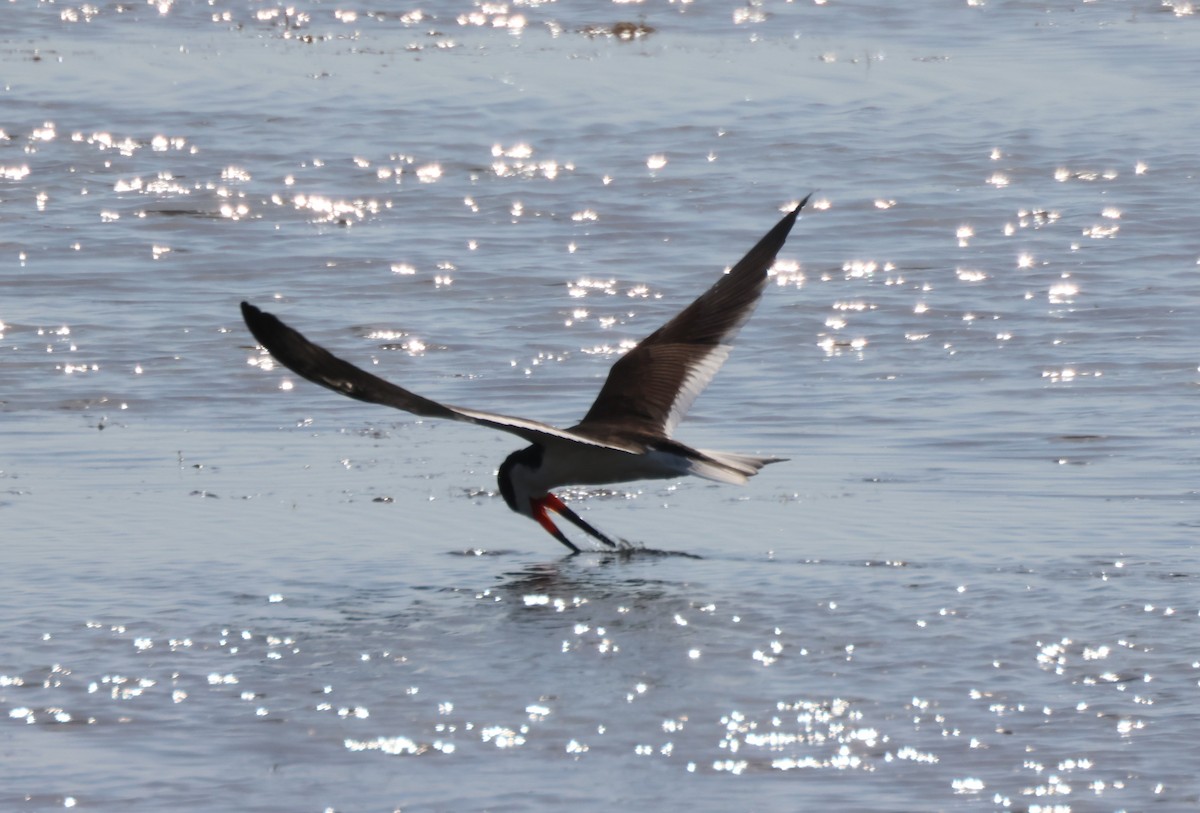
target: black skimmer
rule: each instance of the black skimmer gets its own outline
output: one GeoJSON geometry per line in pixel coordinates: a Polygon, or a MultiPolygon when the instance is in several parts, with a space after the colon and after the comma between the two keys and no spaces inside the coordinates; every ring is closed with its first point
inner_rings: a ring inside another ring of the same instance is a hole
{"type": "Polygon", "coordinates": [[[674,478],[689,474],[738,485],[778,458],[694,449],[671,438],[673,430],[728,356],[732,338],[753,312],[768,282],[768,274],[808,196],[779,221],[734,267],[696,300],[614,363],[594,403],[579,424],[564,430],[537,421],[444,404],[422,397],[339,359],[275,317],[244,301],[240,308],[251,333],[276,360],[304,378],[355,399],[400,409],[420,416],[461,421],[512,433],[532,444],[511,454],[498,469],[499,490],[510,509],[533,519],[573,553],[581,550],[554,525],[549,512],[556,512],[610,548],[622,547],[566,506],[550,489],[568,485],[601,485],[645,479],[674,478]]]}

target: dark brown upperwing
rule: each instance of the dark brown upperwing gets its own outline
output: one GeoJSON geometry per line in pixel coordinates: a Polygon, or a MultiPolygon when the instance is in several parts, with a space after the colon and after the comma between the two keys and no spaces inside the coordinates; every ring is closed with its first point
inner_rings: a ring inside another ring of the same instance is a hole
{"type": "Polygon", "coordinates": [[[634,432],[667,435],[719,368],[728,352],[728,342],[752,313],[766,285],[769,270],[807,200],[807,195],[794,209],[780,220],[736,265],[690,305],[642,341],[614,364],[601,390],[584,419],[574,429],[586,434],[590,425],[598,427],[619,424],[634,432]]]}
{"type": "Polygon", "coordinates": [[[563,442],[606,447],[628,452],[638,452],[639,448],[624,444],[609,444],[532,420],[444,404],[416,394],[365,371],[333,355],[275,317],[246,302],[241,302],[241,309],[244,320],[255,338],[280,363],[308,380],[355,399],[400,409],[420,416],[453,420],[484,426],[515,434],[533,443],[548,444],[563,442]]]}

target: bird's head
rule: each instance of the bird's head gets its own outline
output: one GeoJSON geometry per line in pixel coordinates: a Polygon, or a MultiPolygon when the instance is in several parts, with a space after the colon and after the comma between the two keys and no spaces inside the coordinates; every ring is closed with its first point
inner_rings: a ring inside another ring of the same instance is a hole
{"type": "Polygon", "coordinates": [[[500,493],[511,510],[534,520],[556,539],[574,552],[579,552],[579,548],[566,537],[554,524],[549,513],[554,511],[609,547],[617,547],[616,543],[593,527],[538,482],[545,452],[544,447],[535,444],[509,455],[498,469],[498,482],[500,493]]]}
{"type": "Polygon", "coordinates": [[[529,486],[534,474],[541,468],[544,451],[543,447],[535,444],[510,454],[500,466],[498,472],[498,483],[500,492],[509,508],[515,512],[530,517],[534,516],[531,509],[531,497],[544,496],[531,494],[529,486]]]}

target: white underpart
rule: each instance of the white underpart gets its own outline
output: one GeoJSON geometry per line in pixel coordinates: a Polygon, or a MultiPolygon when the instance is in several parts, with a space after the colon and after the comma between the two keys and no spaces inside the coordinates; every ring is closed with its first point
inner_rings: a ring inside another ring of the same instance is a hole
{"type": "Polygon", "coordinates": [[[670,438],[676,427],[686,414],[698,396],[709,383],[729,356],[732,346],[721,344],[713,347],[710,352],[700,359],[691,367],[678,392],[663,427],[663,433],[670,438]]]}
{"type": "Polygon", "coordinates": [[[603,447],[564,446],[555,444],[547,446],[540,469],[536,472],[528,471],[526,483],[531,494],[535,495],[565,485],[605,485],[639,480],[672,478],[688,474],[691,470],[691,461],[677,455],[658,451],[650,451],[643,454],[633,454],[603,447]]]}
{"type": "Polygon", "coordinates": [[[651,451],[644,454],[632,454],[605,447],[552,444],[547,446],[541,467],[536,470],[520,465],[513,467],[511,474],[518,510],[532,517],[530,502],[561,486],[576,485],[604,485],[650,479],[668,479],[692,475],[724,483],[743,484],[763,466],[777,458],[736,453],[696,450],[709,459],[691,459],[669,452],[651,451]]]}
{"type": "Polygon", "coordinates": [[[603,485],[648,479],[663,479],[685,476],[693,471],[692,461],[677,455],[654,451],[643,454],[634,454],[602,446],[584,446],[552,443],[547,445],[541,466],[535,470],[520,464],[513,467],[510,474],[519,512],[532,517],[530,500],[542,497],[553,489],[569,485],[603,485]]]}

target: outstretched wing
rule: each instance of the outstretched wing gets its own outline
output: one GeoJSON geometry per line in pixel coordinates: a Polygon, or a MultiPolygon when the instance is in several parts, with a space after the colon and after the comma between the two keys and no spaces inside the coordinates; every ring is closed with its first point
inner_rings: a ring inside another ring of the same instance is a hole
{"type": "Polygon", "coordinates": [[[241,302],[243,319],[256,339],[277,361],[308,380],[355,399],[387,406],[425,417],[447,419],[489,427],[520,436],[530,442],[544,445],[564,442],[606,447],[622,451],[637,452],[641,449],[619,444],[605,443],[536,421],[443,404],[416,394],[365,371],[335,356],[309,340],[274,316],[246,302],[241,302]]]}
{"type": "Polygon", "coordinates": [[[657,436],[669,436],[699,394],[711,380],[731,351],[730,341],[753,312],[767,283],[769,270],[809,196],[804,198],[728,272],[690,305],[613,364],[606,381],[588,413],[574,430],[606,437],[605,428],[618,423],[624,428],[657,436]]]}

